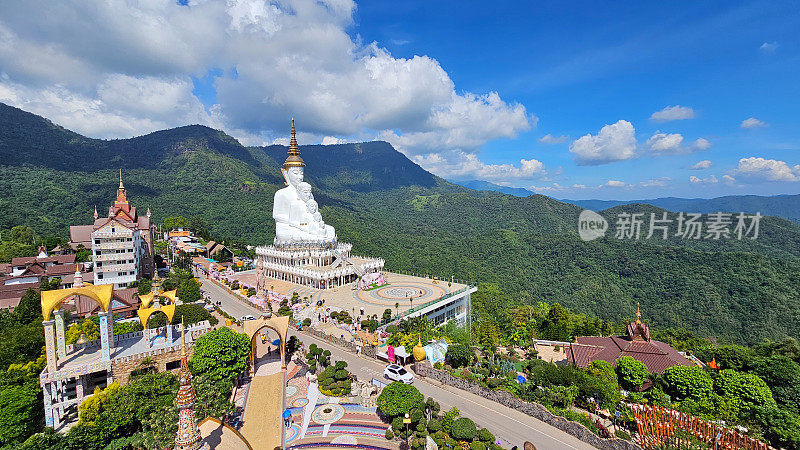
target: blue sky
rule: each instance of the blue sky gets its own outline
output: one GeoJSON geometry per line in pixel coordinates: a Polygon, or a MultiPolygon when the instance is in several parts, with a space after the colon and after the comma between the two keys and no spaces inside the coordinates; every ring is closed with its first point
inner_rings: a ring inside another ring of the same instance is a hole
{"type": "MultiPolygon", "coordinates": [[[[800,192],[800,185],[796,182],[753,182],[731,186],[722,181],[722,175],[734,171],[740,158],[759,157],[784,161],[790,165],[800,163],[800,84],[797,79],[800,66],[800,8],[793,2],[635,2],[611,5],[599,2],[507,2],[488,9],[485,2],[404,2],[402,10],[383,1],[359,4],[356,30],[364,40],[384,42],[395,56],[430,55],[440,62],[459,88],[475,91],[495,90],[507,101],[518,101],[539,118],[537,127],[514,138],[486,143],[479,155],[487,163],[503,163],[534,157],[549,167],[561,167],[564,173],[552,176],[560,185],[581,184],[594,187],[612,179],[634,184],[671,177],[666,186],[602,189],[592,192],[568,191],[553,195],[570,197],[631,198],[656,195],[709,196],[739,193],[770,194],[800,192]],[[647,156],[606,164],[587,166],[576,165],[569,150],[571,141],[622,119],[633,123],[640,146],[657,131],[682,134],[684,142],[703,137],[713,144],[708,150],[680,155],[647,156]],[[649,119],[654,112],[675,104],[693,108],[694,119],[659,122],[649,119]],[[571,137],[565,143],[547,145],[538,141],[545,134],[571,137]],[[742,128],[741,122],[753,116],[766,123],[766,127],[742,128]],[[692,170],[688,168],[701,160],[713,161],[709,170],[692,170]],[[715,174],[718,183],[690,183],[689,176],[706,179],[715,174]]],[[[536,181],[530,185],[546,187],[553,185],[536,181]]]]}
{"type": "Polygon", "coordinates": [[[250,0],[129,3],[121,0],[65,0],[56,4],[41,0],[11,4],[0,18],[0,101],[37,113],[90,137],[111,138],[128,137],[195,122],[224,130],[248,146],[287,142],[288,118],[297,117],[300,144],[386,140],[423,167],[450,180],[480,179],[563,198],[637,199],[663,196],[706,197],[735,194],[800,194],[800,83],[800,8],[793,2],[502,2],[452,1],[354,2],[350,0],[250,0]]]}

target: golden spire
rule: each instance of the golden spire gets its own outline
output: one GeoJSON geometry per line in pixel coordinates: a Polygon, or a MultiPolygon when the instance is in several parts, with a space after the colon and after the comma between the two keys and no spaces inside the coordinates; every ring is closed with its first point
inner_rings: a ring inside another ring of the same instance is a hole
{"type": "Polygon", "coordinates": [[[119,172],[119,190],[123,190],[125,189],[123,184],[122,177],[122,171],[120,167],[119,172]]]}
{"type": "Polygon", "coordinates": [[[291,135],[290,143],[288,151],[288,155],[285,161],[284,166],[285,169],[289,169],[291,167],[302,167],[306,166],[300,155],[299,149],[296,137],[296,132],[294,122],[294,118],[292,118],[291,135]]]}
{"type": "Polygon", "coordinates": [[[182,365],[185,363],[186,355],[185,330],[185,321],[182,317],[181,324],[181,361],[182,365]]]}
{"type": "Polygon", "coordinates": [[[637,302],[636,321],[637,325],[641,323],[641,314],[640,309],[639,302],[637,302]]]}

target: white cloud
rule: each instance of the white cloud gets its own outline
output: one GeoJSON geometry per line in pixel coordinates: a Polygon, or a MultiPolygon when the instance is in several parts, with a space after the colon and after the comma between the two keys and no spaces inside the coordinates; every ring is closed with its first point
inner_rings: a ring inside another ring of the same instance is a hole
{"type": "Polygon", "coordinates": [[[539,142],[546,144],[558,144],[566,142],[569,138],[569,136],[563,135],[559,136],[555,136],[548,134],[539,139],[539,142]]]}
{"type": "Polygon", "coordinates": [[[787,181],[789,182],[800,181],[800,165],[796,165],[792,167],[784,161],[757,157],[741,158],[734,172],[739,177],[748,179],[752,181],[787,181]]]}
{"type": "Polygon", "coordinates": [[[637,183],[637,187],[664,187],[668,185],[672,180],[672,178],[664,176],[666,177],[662,177],[655,179],[649,179],[649,180],[637,183]]]}
{"type": "Polygon", "coordinates": [[[653,113],[650,118],[652,120],[662,122],[680,120],[692,119],[695,117],[693,109],[690,107],[677,105],[673,106],[669,106],[659,111],[653,113]]]}
{"type": "Polygon", "coordinates": [[[747,129],[765,127],[767,126],[767,123],[753,117],[752,117],[742,121],[740,127],[743,128],[747,129]]]}
{"type": "Polygon", "coordinates": [[[712,166],[712,162],[709,160],[703,160],[696,163],[689,168],[692,170],[702,170],[710,168],[712,166]]]}
{"type": "Polygon", "coordinates": [[[322,139],[321,144],[324,145],[328,145],[341,144],[346,142],[346,140],[331,136],[326,136],[322,139]]]}
{"type": "Polygon", "coordinates": [[[683,140],[683,136],[680,134],[669,134],[657,132],[646,141],[647,146],[653,153],[681,153],[682,151],[681,144],[683,140]]]}
{"type": "Polygon", "coordinates": [[[633,125],[629,122],[622,119],[617,122],[603,127],[597,135],[588,134],[574,141],[570,146],[569,151],[575,154],[576,163],[580,165],[596,165],[629,159],[634,157],[636,146],[635,131],[633,125]]]}
{"type": "Polygon", "coordinates": [[[725,174],[727,175],[723,175],[722,177],[726,184],[730,185],[734,185],[736,181],[736,179],[732,176],[725,174]]]}
{"type": "Polygon", "coordinates": [[[445,70],[431,57],[396,58],[376,43],[363,43],[351,29],[356,5],[352,0],[287,0],[272,3],[264,0],[190,1],[186,7],[174,2],[128,2],[124,0],[67,0],[54,3],[44,0],[32,0],[4,8],[0,24],[0,95],[6,102],[47,117],[64,126],[93,137],[127,137],[169,126],[199,123],[221,128],[249,143],[268,142],[286,135],[290,116],[296,117],[298,129],[324,140],[324,136],[366,139],[381,136],[411,155],[458,151],[475,154],[480,146],[493,139],[512,138],[536,125],[537,119],[518,103],[506,102],[495,92],[474,93],[458,90],[445,70]],[[217,104],[204,107],[193,93],[192,77],[203,78],[214,70],[222,71],[212,77],[217,104]]]}
{"type": "Polygon", "coordinates": [[[447,154],[437,153],[432,153],[425,155],[415,155],[411,159],[424,168],[443,177],[457,180],[476,179],[498,182],[505,182],[511,179],[529,179],[544,176],[546,171],[543,163],[535,159],[521,159],[519,165],[507,164],[486,164],[479,160],[477,155],[460,151],[452,151],[447,154]]]}
{"type": "Polygon", "coordinates": [[[712,146],[711,142],[704,138],[697,138],[691,146],[692,149],[702,151],[706,150],[712,146]]]}
{"type": "Polygon", "coordinates": [[[694,184],[714,184],[718,183],[718,178],[714,175],[710,175],[709,177],[705,178],[701,178],[694,176],[690,176],[689,181],[694,184]]]}
{"type": "Polygon", "coordinates": [[[623,187],[628,186],[624,182],[617,180],[609,180],[603,185],[600,186],[603,187],[623,187]]]}
{"type": "Polygon", "coordinates": [[[759,51],[766,54],[770,54],[775,52],[779,46],[778,42],[765,42],[759,47],[759,51]]]}
{"type": "Polygon", "coordinates": [[[687,146],[682,145],[684,138],[681,134],[670,134],[662,133],[658,131],[646,141],[646,145],[653,154],[683,154],[706,150],[712,146],[711,142],[703,138],[699,138],[687,146]]]}

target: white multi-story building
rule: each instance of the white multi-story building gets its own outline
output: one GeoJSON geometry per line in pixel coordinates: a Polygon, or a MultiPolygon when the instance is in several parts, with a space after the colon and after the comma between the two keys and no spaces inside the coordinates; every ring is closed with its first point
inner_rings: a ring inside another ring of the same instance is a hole
{"type": "Polygon", "coordinates": [[[111,206],[107,217],[100,218],[95,208],[94,216],[95,220],[93,225],[77,226],[70,227],[72,247],[80,245],[92,250],[92,259],[94,263],[94,284],[112,284],[115,289],[125,288],[134,281],[144,276],[152,277],[154,270],[152,239],[152,232],[150,224],[150,211],[143,217],[137,216],[136,208],[128,201],[120,173],[120,182],[115,203],[111,206]]]}

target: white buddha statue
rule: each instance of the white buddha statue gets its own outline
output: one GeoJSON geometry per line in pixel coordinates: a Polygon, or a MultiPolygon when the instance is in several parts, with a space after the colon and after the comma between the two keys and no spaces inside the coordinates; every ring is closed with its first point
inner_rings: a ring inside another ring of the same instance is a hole
{"type": "Polygon", "coordinates": [[[300,156],[296,138],[294,120],[292,120],[291,139],[287,157],[282,170],[287,186],[277,191],[274,197],[273,214],[276,224],[276,239],[281,242],[300,242],[331,241],[335,239],[335,229],[329,225],[325,225],[320,216],[319,221],[314,217],[314,213],[309,213],[307,203],[313,200],[311,186],[303,181],[305,163],[300,156]]]}

